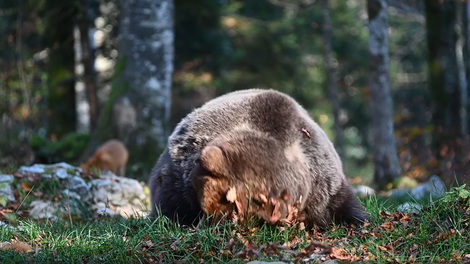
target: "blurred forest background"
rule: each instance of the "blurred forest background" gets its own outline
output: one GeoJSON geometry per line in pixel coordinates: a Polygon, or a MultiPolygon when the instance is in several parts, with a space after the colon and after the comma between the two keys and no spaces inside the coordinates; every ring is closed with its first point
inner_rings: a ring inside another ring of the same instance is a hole
{"type": "Polygon", "coordinates": [[[333,141],[345,165],[346,175],[381,188],[390,188],[395,178],[406,176],[422,181],[434,173],[449,184],[456,178],[461,182],[468,178],[469,158],[468,77],[470,73],[470,24],[470,3],[458,0],[147,0],[88,0],[66,1],[44,0],[1,0],[0,5],[0,127],[0,170],[35,163],[67,162],[77,165],[87,159],[99,145],[109,138],[120,138],[131,151],[126,176],[145,180],[166,142],[166,138],[184,115],[214,97],[231,91],[255,87],[276,89],[290,94],[305,107],[333,141]]]}

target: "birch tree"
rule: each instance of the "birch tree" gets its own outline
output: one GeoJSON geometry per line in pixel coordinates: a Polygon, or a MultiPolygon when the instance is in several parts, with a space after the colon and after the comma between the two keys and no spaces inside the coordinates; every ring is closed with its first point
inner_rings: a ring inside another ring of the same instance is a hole
{"type": "MultiPolygon", "coordinates": [[[[146,157],[151,164],[166,144],[167,129],[166,124],[170,115],[174,44],[174,5],[172,0],[122,0],[120,9],[121,13],[119,40],[118,48],[123,68],[117,70],[121,77],[112,89],[120,89],[118,98],[113,105],[112,111],[113,123],[117,126],[118,137],[126,142],[132,153],[139,153],[138,161],[143,162],[146,157]]],[[[110,95],[111,100],[115,97],[117,92],[110,95]]]]}
{"type": "Polygon", "coordinates": [[[377,187],[382,188],[394,179],[400,176],[400,168],[398,159],[394,134],[393,115],[393,104],[389,79],[389,59],[388,26],[386,10],[386,0],[367,0],[367,6],[369,21],[369,67],[370,111],[372,119],[373,150],[374,164],[374,180],[377,187]]]}

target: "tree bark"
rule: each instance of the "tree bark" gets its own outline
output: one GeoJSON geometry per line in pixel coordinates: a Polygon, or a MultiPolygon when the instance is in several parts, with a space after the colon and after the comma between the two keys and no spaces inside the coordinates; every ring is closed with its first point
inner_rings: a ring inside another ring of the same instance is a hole
{"type": "Polygon", "coordinates": [[[460,123],[459,112],[460,108],[457,61],[455,52],[456,36],[454,28],[456,21],[455,1],[445,1],[440,4],[440,0],[425,0],[427,39],[428,48],[429,82],[433,99],[432,114],[432,122],[434,126],[434,147],[437,152],[437,159],[442,158],[439,151],[443,145],[454,145],[453,141],[460,136],[460,123]]]}
{"type": "Polygon", "coordinates": [[[369,103],[372,120],[373,148],[374,162],[374,179],[375,185],[379,188],[383,188],[389,183],[400,176],[400,171],[394,134],[393,115],[393,104],[389,79],[389,61],[388,26],[385,0],[368,0],[367,5],[369,20],[369,85],[371,98],[369,103]]]}
{"type": "MultiPolygon", "coordinates": [[[[463,61],[467,63],[463,64],[465,65],[465,71],[467,82],[467,95],[469,94],[468,93],[470,82],[469,83],[470,77],[470,22],[470,1],[467,1],[461,4],[463,5],[462,12],[462,30],[464,39],[463,54],[463,61]]],[[[466,119],[465,124],[467,127],[467,134],[469,130],[470,118],[468,114],[468,95],[467,98],[467,121],[466,119]]]]}
{"type": "Polygon", "coordinates": [[[122,0],[121,5],[121,13],[119,43],[119,54],[125,61],[119,85],[125,85],[124,93],[116,102],[112,111],[113,121],[117,128],[119,138],[123,139],[131,149],[130,160],[133,153],[139,153],[138,162],[154,163],[160,151],[165,147],[168,133],[167,123],[170,115],[174,44],[174,5],[172,0],[122,0]]]}
{"type": "Polygon", "coordinates": [[[85,1],[83,1],[83,8],[78,21],[78,26],[80,38],[81,54],[81,61],[83,65],[83,76],[89,109],[90,132],[92,132],[96,129],[97,125],[98,117],[99,113],[96,81],[94,69],[94,58],[93,51],[90,40],[89,35],[90,22],[87,14],[88,8],[85,1]]]}
{"type": "Polygon", "coordinates": [[[44,7],[44,13],[48,15],[44,18],[45,28],[43,35],[45,43],[50,50],[47,65],[47,85],[48,89],[47,102],[48,127],[47,132],[51,137],[59,138],[65,134],[76,130],[75,94],[74,65],[73,29],[75,25],[77,10],[72,8],[68,3],[48,0],[44,7]]]}
{"type": "Polygon", "coordinates": [[[340,109],[340,105],[338,96],[337,81],[333,64],[333,56],[331,40],[332,23],[331,20],[331,9],[330,0],[323,0],[323,42],[325,66],[327,83],[328,97],[331,104],[334,121],[334,127],[335,135],[334,144],[339,155],[344,162],[344,149],[343,138],[344,138],[340,122],[339,115],[340,109]]]}
{"type": "Polygon", "coordinates": [[[465,65],[464,52],[465,43],[464,22],[464,17],[466,9],[463,5],[468,5],[468,3],[461,3],[460,1],[456,1],[457,17],[457,29],[455,50],[458,73],[458,86],[460,94],[460,109],[459,113],[460,117],[460,137],[465,140],[466,140],[468,133],[467,115],[468,111],[467,109],[468,101],[468,93],[466,69],[465,65]],[[462,10],[460,12],[457,10],[462,10]]]}

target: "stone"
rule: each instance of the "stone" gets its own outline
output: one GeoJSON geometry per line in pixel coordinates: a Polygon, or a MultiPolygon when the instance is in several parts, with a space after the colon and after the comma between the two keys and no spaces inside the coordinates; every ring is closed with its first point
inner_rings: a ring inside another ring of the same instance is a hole
{"type": "MultiPolygon", "coordinates": [[[[52,165],[36,164],[29,167],[23,165],[18,171],[22,173],[29,173],[38,174],[43,178],[53,178],[57,180],[54,184],[59,184],[59,189],[62,199],[47,200],[40,200],[32,201],[28,209],[31,218],[38,219],[48,219],[54,221],[59,218],[68,217],[70,213],[78,216],[94,212],[112,217],[119,214],[125,217],[143,217],[147,215],[148,194],[145,193],[144,186],[136,180],[124,177],[117,176],[110,172],[103,172],[98,179],[94,179],[90,180],[81,178],[80,169],[72,166],[66,163],[57,163],[52,165]]],[[[14,175],[0,175],[0,200],[7,203],[16,202],[13,193],[13,189],[17,186],[12,184],[15,180],[14,175]]],[[[44,191],[36,188],[35,192],[40,193],[44,191]]]]}
{"type": "Polygon", "coordinates": [[[70,199],[71,198],[79,200],[83,199],[82,198],[80,195],[74,192],[67,189],[61,192],[70,199]]]}
{"type": "Polygon", "coordinates": [[[411,189],[393,189],[387,192],[387,194],[391,200],[396,200],[401,201],[410,200],[412,197],[410,193],[411,191],[411,189]]]}
{"type": "Polygon", "coordinates": [[[116,213],[108,208],[97,209],[97,214],[103,216],[113,217],[117,214],[116,213]]]}
{"type": "Polygon", "coordinates": [[[96,202],[99,202],[109,204],[115,207],[115,212],[127,218],[132,215],[141,215],[146,214],[140,211],[146,211],[146,207],[142,201],[146,200],[147,196],[145,195],[143,186],[136,180],[118,176],[111,173],[102,174],[102,178],[92,180],[90,184],[92,196],[96,202]]]}
{"type": "Polygon", "coordinates": [[[0,196],[2,196],[6,197],[7,201],[14,202],[15,200],[14,193],[13,195],[13,190],[11,184],[13,181],[14,177],[11,175],[0,175],[0,196]]]}
{"type": "Polygon", "coordinates": [[[41,164],[34,164],[34,165],[29,167],[25,166],[21,166],[18,171],[24,173],[28,172],[35,173],[44,173],[45,171],[45,166],[41,164]]]}
{"type": "Polygon", "coordinates": [[[362,198],[368,197],[370,196],[374,196],[375,194],[375,190],[372,188],[368,186],[363,185],[353,186],[353,192],[358,196],[362,198]]]}
{"type": "Polygon", "coordinates": [[[35,200],[37,201],[33,201],[30,205],[29,213],[32,218],[37,219],[48,219],[52,221],[56,221],[57,217],[53,214],[57,212],[58,208],[51,202],[46,202],[39,200],[35,200]]]}
{"type": "Polygon", "coordinates": [[[430,196],[434,200],[442,197],[445,196],[446,190],[445,186],[443,182],[438,176],[434,175],[429,178],[428,182],[427,182],[418,186],[414,189],[411,192],[411,196],[418,201],[429,198],[430,196]]]}
{"type": "Polygon", "coordinates": [[[55,172],[55,176],[60,179],[66,179],[70,177],[70,176],[67,171],[66,169],[62,168],[58,168],[55,172]]]}
{"type": "Polygon", "coordinates": [[[0,184],[1,182],[12,183],[14,179],[13,175],[0,175],[0,184]]]}
{"type": "Polygon", "coordinates": [[[397,211],[403,213],[417,213],[422,210],[422,206],[416,203],[411,202],[407,202],[402,204],[397,207],[397,211]]]}
{"type": "Polygon", "coordinates": [[[87,200],[89,199],[91,195],[89,185],[81,178],[76,176],[69,179],[69,186],[68,186],[70,190],[78,194],[82,199],[87,200]]]}

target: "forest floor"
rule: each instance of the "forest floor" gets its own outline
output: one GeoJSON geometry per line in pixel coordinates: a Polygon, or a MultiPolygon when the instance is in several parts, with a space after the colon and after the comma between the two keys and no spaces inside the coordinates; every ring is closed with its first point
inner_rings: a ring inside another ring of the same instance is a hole
{"type": "Polygon", "coordinates": [[[3,225],[0,231],[0,258],[3,263],[48,263],[52,262],[71,263],[242,263],[252,260],[281,261],[301,263],[310,257],[309,263],[320,263],[332,259],[349,262],[398,263],[470,263],[470,193],[462,187],[458,187],[447,193],[445,197],[425,205],[419,213],[398,213],[395,206],[384,200],[369,198],[362,201],[372,219],[361,226],[335,226],[325,232],[306,230],[302,224],[291,227],[280,227],[250,224],[239,225],[232,223],[210,227],[206,226],[195,228],[180,227],[161,217],[155,220],[147,219],[131,219],[103,217],[87,221],[62,221],[56,222],[44,221],[40,222],[26,219],[10,219],[9,228],[3,225]]]}

